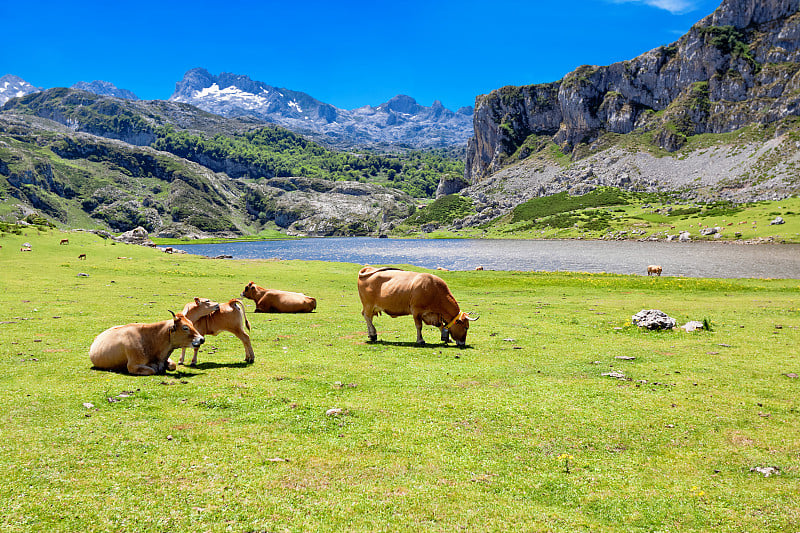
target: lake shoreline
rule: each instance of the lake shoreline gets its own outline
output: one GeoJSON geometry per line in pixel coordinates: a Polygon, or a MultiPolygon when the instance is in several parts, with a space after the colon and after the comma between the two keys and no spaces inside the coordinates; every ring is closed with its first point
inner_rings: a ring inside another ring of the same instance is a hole
{"type": "MultiPolygon", "coordinates": [[[[778,240],[774,237],[751,239],[714,239],[694,238],[688,241],[683,241],[663,239],[647,239],[617,238],[613,239],[556,237],[552,238],[509,237],[451,236],[424,237],[420,236],[391,236],[387,238],[395,240],[427,240],[431,241],[444,240],[514,240],[538,242],[557,241],[612,242],[641,242],[686,244],[697,243],[714,243],[749,246],[772,245],[796,245],[800,244],[794,241],[778,240]]],[[[222,244],[257,242],[294,241],[310,239],[337,239],[358,238],[379,240],[386,237],[362,236],[288,236],[279,238],[234,238],[228,239],[216,237],[187,240],[182,239],[150,238],[158,246],[222,244]]]]}
{"type": "Polygon", "coordinates": [[[361,237],[322,237],[283,241],[279,240],[205,244],[198,243],[170,245],[171,249],[212,258],[301,260],[341,262],[377,265],[407,265],[434,270],[466,271],[471,270],[560,271],[627,274],[645,274],[647,265],[661,265],[665,276],[707,277],[712,278],[763,277],[793,279],[800,277],[800,245],[775,243],[771,246],[736,245],[723,241],[695,241],[674,243],[662,241],[554,239],[404,239],[361,237]]]}

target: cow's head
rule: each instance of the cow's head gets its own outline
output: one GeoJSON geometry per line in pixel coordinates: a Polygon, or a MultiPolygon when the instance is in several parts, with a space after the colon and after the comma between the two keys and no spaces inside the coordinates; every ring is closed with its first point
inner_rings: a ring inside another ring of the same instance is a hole
{"type": "Polygon", "coordinates": [[[204,338],[195,328],[192,322],[181,313],[176,314],[170,311],[173,316],[173,323],[170,329],[170,342],[175,347],[189,347],[187,346],[198,347],[204,343],[204,338]]]}
{"type": "MultiPolygon", "coordinates": [[[[214,312],[219,310],[219,303],[211,300],[207,298],[199,298],[195,297],[194,302],[196,306],[196,312],[197,314],[195,320],[201,317],[206,316],[214,312]]],[[[194,312],[191,316],[195,317],[194,312]]]]}
{"type": "Polygon", "coordinates": [[[255,300],[256,286],[251,280],[245,287],[241,295],[243,297],[255,300]]]}
{"type": "Polygon", "coordinates": [[[442,339],[445,343],[449,341],[449,336],[451,336],[458,346],[465,346],[467,333],[470,321],[478,320],[476,318],[472,318],[465,312],[460,312],[455,318],[444,327],[442,329],[442,339]]]}

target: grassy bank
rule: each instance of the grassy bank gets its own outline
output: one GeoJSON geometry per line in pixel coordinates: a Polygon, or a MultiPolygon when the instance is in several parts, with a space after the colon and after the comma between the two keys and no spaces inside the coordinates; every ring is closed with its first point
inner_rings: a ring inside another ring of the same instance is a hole
{"type": "Polygon", "coordinates": [[[427,223],[440,222],[440,228],[427,233],[409,223],[411,219],[398,226],[397,234],[436,237],[472,237],[530,239],[592,239],[615,240],[625,239],[642,240],[650,239],[665,240],[668,235],[678,236],[682,232],[687,232],[692,240],[748,242],[800,243],[800,198],[795,197],[777,201],[766,201],[743,204],[678,204],[653,194],[627,192],[616,189],[600,189],[586,195],[569,197],[566,193],[534,199],[519,205],[506,215],[481,225],[456,231],[446,229],[453,220],[465,215],[451,208],[452,200],[445,206],[441,199],[419,211],[415,217],[427,223]],[[781,224],[771,224],[778,216],[785,221],[781,224]],[[704,235],[708,228],[719,228],[715,232],[704,235]]]}
{"type": "Polygon", "coordinates": [[[28,230],[25,234],[0,236],[0,529],[14,531],[504,531],[795,531],[800,520],[800,378],[790,376],[800,373],[800,284],[795,280],[721,280],[557,273],[441,272],[463,307],[482,316],[470,329],[467,350],[439,344],[437,329],[424,329],[429,345],[417,348],[412,318],[376,318],[380,342],[368,345],[354,280],[359,265],[321,262],[213,260],[112,243],[89,233],[28,230]],[[207,339],[197,366],[149,378],[92,370],[86,352],[95,335],[116,323],[161,321],[195,295],[224,300],[238,295],[250,279],[263,286],[304,292],[319,299],[316,313],[300,315],[255,315],[252,302],[246,301],[257,362],[245,366],[243,345],[229,333],[207,339]],[[632,315],[642,309],[659,308],[680,321],[709,319],[712,331],[643,332],[629,323],[632,315]],[[764,478],[751,467],[778,467],[781,473],[764,478]],[[18,251],[24,241],[32,244],[32,252],[18,251]],[[339,416],[325,415],[332,407],[343,410],[339,416]],[[601,375],[621,371],[623,379],[601,375]]]}

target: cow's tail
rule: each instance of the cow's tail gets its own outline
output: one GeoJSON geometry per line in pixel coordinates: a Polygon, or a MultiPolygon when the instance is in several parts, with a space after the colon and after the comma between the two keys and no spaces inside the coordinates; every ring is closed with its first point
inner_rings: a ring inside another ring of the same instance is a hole
{"type": "Polygon", "coordinates": [[[231,304],[239,309],[245,325],[248,330],[252,329],[251,328],[250,324],[246,316],[245,306],[243,304],[242,300],[237,298],[231,304]]]}

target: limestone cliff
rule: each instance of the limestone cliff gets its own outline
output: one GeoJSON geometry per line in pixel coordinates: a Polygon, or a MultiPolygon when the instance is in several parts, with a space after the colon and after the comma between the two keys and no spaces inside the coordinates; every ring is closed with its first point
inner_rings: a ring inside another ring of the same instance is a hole
{"type": "Polygon", "coordinates": [[[769,124],[800,113],[800,0],[724,0],[716,11],[696,24],[675,43],[654,49],[634,59],[605,66],[583,66],[552,83],[499,89],[477,98],[474,115],[474,135],[468,144],[465,183],[476,185],[509,164],[512,154],[519,160],[545,143],[554,142],[563,153],[577,155],[581,146],[589,146],[606,134],[650,133],[654,144],[670,152],[678,150],[690,136],[705,133],[727,133],[751,124],[769,124]]]}

